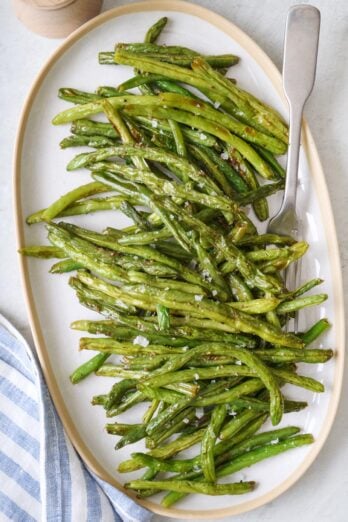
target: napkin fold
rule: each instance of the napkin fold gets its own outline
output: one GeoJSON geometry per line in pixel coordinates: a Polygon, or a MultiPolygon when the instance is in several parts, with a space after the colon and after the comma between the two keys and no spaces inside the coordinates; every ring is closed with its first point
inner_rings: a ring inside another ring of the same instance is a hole
{"type": "Polygon", "coordinates": [[[152,515],[114,487],[98,478],[83,463],[68,439],[58,417],[37,363],[35,356],[24,339],[5,318],[0,315],[0,520],[9,520],[19,522],[35,522],[39,521],[56,522],[120,522],[149,522],[152,515]]]}

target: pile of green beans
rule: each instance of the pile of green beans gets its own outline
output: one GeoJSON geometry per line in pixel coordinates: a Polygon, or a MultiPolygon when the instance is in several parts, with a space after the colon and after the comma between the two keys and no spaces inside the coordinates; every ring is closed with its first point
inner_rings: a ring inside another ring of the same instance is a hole
{"type": "Polygon", "coordinates": [[[118,438],[115,449],[143,440],[143,452],[138,451],[118,465],[120,473],[144,469],[143,475],[125,485],[143,497],[166,491],[161,503],[168,508],[189,493],[216,495],[244,494],[255,489],[254,481],[219,483],[219,479],[270,457],[314,441],[295,426],[264,430],[268,418],[275,427],[287,412],[301,411],[308,403],[286,398],[282,389],[286,383],[315,392],[324,392],[324,384],[297,372],[297,363],[325,363],[334,355],[331,349],[308,348],[330,325],[322,318],[306,332],[290,332],[287,326],[294,312],[324,302],[326,294],[304,295],[323,281],[314,278],[295,290],[286,288],[280,272],[307,253],[308,243],[285,236],[259,234],[247,211],[249,205],[260,222],[269,219],[267,198],[284,187],[284,171],[276,157],[287,151],[288,129],[279,114],[225,76],[225,71],[239,61],[234,55],[205,56],[185,47],[160,45],[156,42],[168,20],[163,17],[148,30],[144,43],[119,43],[113,51],[99,53],[99,63],[110,65],[125,64],[135,68],[133,77],[117,87],[100,86],[94,93],[61,87],[58,97],[75,104],[52,119],[55,125],[71,122],[71,135],[62,140],[61,148],[84,146],[93,149],[71,158],[66,170],[89,169],[92,180],[76,188],[27,218],[27,224],[46,223],[49,245],[26,246],[21,254],[46,259],[57,258],[49,272],[56,274],[70,273],[69,283],[81,304],[99,314],[95,320],[77,320],[70,326],[89,335],[80,339],[80,350],[97,352],[70,375],[73,385],[93,374],[111,379],[110,392],[92,397],[92,404],[103,407],[108,421],[106,432],[118,438]],[[59,219],[103,211],[122,211],[134,224],[122,229],[91,230],[59,219]],[[148,404],[143,417],[132,424],[119,423],[115,417],[141,403],[148,404]],[[104,114],[104,121],[93,120],[95,114],[104,114]]]}

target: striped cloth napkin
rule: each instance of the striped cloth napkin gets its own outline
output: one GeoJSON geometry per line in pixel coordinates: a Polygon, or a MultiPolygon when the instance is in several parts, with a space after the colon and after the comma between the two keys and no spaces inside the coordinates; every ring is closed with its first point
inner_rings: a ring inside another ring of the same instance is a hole
{"type": "Polygon", "coordinates": [[[0,521],[31,522],[41,521],[56,522],[110,522],[118,521],[135,522],[149,522],[152,515],[109,484],[101,480],[85,467],[65,434],[34,356],[24,338],[0,315],[0,521]]]}

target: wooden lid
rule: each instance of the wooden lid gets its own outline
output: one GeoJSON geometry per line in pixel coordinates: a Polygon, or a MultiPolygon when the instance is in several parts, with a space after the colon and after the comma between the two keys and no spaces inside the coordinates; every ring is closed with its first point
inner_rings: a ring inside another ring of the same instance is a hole
{"type": "Polygon", "coordinates": [[[28,29],[41,35],[51,38],[62,38],[67,36],[85,22],[99,14],[102,6],[102,0],[13,0],[14,9],[17,17],[28,29]]]}

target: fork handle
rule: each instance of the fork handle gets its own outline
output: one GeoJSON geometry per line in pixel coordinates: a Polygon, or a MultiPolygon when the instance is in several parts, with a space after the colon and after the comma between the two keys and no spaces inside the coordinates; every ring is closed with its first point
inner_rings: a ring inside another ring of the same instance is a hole
{"type": "Polygon", "coordinates": [[[305,103],[311,92],[314,84],[317,58],[320,23],[320,13],[318,9],[309,5],[299,5],[291,8],[288,14],[285,33],[283,67],[283,86],[289,104],[290,116],[290,129],[285,191],[281,210],[295,210],[299,160],[302,115],[305,103]]]}

